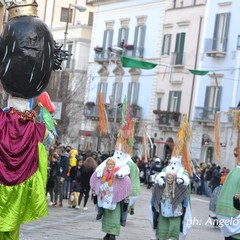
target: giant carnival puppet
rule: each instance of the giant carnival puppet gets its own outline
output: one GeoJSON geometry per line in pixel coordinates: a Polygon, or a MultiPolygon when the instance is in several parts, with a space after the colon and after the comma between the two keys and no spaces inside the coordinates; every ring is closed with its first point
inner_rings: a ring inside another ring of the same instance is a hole
{"type": "Polygon", "coordinates": [[[114,155],[108,158],[98,166],[91,178],[90,183],[92,189],[97,196],[97,204],[100,212],[97,215],[102,214],[102,231],[106,234],[103,239],[106,240],[115,240],[120,234],[120,226],[125,226],[126,224],[130,198],[136,199],[140,189],[139,171],[135,163],[131,160],[132,153],[134,134],[135,119],[130,120],[129,117],[125,125],[122,125],[118,134],[114,155]]]}
{"type": "Polygon", "coordinates": [[[184,114],[177,137],[169,165],[165,168],[157,175],[152,195],[151,203],[153,228],[154,228],[156,235],[156,239],[163,240],[171,239],[172,240],[185,239],[186,236],[190,227],[191,218],[190,207],[189,191],[188,187],[190,182],[189,175],[191,175],[191,170],[188,149],[187,143],[190,137],[190,128],[185,114],[184,114]]]}
{"type": "Polygon", "coordinates": [[[38,219],[47,215],[46,194],[47,162],[47,154],[43,142],[48,139],[51,134],[46,128],[45,124],[40,122],[36,122],[36,115],[35,111],[30,109],[29,99],[40,95],[47,86],[52,71],[59,69],[62,61],[69,55],[58,46],[56,46],[51,33],[48,28],[37,16],[37,4],[35,0],[26,0],[22,1],[8,1],[7,8],[9,12],[9,22],[6,23],[0,40],[0,78],[4,89],[9,94],[8,107],[4,110],[0,109],[0,200],[0,240],[18,240],[20,233],[20,225],[24,223],[38,219]]]}
{"type": "Polygon", "coordinates": [[[221,232],[225,239],[227,240],[240,239],[240,211],[234,207],[234,197],[239,194],[240,190],[240,111],[238,110],[233,113],[235,125],[238,132],[237,147],[235,148],[236,152],[237,162],[236,166],[229,172],[225,181],[223,185],[217,201],[216,210],[217,217],[221,225],[221,232]]]}

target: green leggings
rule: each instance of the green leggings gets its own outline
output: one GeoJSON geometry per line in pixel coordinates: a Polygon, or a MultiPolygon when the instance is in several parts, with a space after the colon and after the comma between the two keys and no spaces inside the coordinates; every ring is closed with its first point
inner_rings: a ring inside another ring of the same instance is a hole
{"type": "Polygon", "coordinates": [[[3,240],[19,240],[20,231],[20,227],[18,227],[18,228],[12,231],[8,232],[0,232],[0,239],[3,240]]]}

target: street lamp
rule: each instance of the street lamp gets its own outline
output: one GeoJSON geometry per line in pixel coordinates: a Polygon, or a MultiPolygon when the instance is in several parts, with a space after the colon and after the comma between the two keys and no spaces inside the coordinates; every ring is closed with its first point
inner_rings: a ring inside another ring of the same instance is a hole
{"type": "Polygon", "coordinates": [[[67,19],[64,35],[64,50],[66,47],[67,37],[68,31],[68,27],[70,19],[69,20],[70,16],[70,12],[72,8],[74,8],[81,12],[87,11],[85,10],[87,9],[86,6],[78,4],[69,4],[67,15],[67,19]]]}

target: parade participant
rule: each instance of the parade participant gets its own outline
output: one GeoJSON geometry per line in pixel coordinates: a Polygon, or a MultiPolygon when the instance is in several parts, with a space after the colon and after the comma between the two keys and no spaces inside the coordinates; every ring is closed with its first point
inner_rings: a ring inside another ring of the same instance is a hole
{"type": "Polygon", "coordinates": [[[78,203],[78,208],[80,208],[80,206],[83,196],[84,196],[83,210],[87,210],[87,204],[89,197],[89,193],[91,188],[90,185],[90,179],[97,167],[97,163],[96,162],[92,157],[88,157],[83,163],[81,176],[80,181],[81,182],[80,195],[78,203]]]}
{"type": "MultiPolygon", "coordinates": [[[[131,158],[132,152],[132,146],[130,143],[131,138],[134,134],[129,135],[125,135],[123,127],[121,127],[119,132],[117,141],[116,145],[116,149],[113,156],[107,159],[99,165],[91,179],[91,186],[97,195],[99,194],[96,187],[97,178],[100,179],[104,176],[106,165],[109,159],[113,160],[117,169],[117,170],[114,174],[113,183],[113,187],[112,202],[117,204],[112,210],[105,208],[103,213],[102,226],[102,231],[106,233],[103,239],[106,240],[115,240],[120,233],[120,226],[125,226],[127,217],[128,209],[129,196],[134,196],[135,198],[138,194],[140,189],[140,184],[138,168],[131,158]],[[130,177],[131,182],[130,186],[127,182],[128,177],[130,177]]],[[[134,133],[135,120],[133,119],[131,122],[130,131],[128,132],[134,133]]]]}
{"type": "Polygon", "coordinates": [[[98,198],[97,203],[98,209],[97,220],[101,218],[104,212],[104,209],[114,210],[116,207],[118,202],[122,201],[130,195],[131,185],[129,177],[127,176],[123,178],[118,179],[114,174],[119,170],[119,167],[115,167],[115,162],[111,158],[107,159],[107,160],[103,175],[101,179],[101,185],[99,180],[98,182],[99,186],[97,184],[93,184],[93,191],[97,194],[98,198]],[[122,193],[121,192],[121,197],[119,199],[118,195],[122,190],[123,185],[125,190],[122,195],[122,193]]]}
{"type": "Polygon", "coordinates": [[[0,45],[1,59],[0,76],[3,87],[10,96],[8,100],[8,108],[4,111],[0,109],[0,123],[1,127],[0,150],[0,191],[1,195],[0,202],[0,240],[18,240],[20,233],[20,225],[24,223],[38,219],[47,215],[46,187],[47,173],[47,154],[43,142],[48,139],[51,134],[43,123],[35,123],[36,113],[30,108],[29,99],[30,98],[40,95],[47,85],[52,71],[59,69],[62,61],[60,48],[56,47],[51,34],[48,28],[37,16],[37,4],[35,0],[27,1],[8,1],[9,20],[6,24],[1,38],[0,45]]]}
{"type": "Polygon", "coordinates": [[[157,175],[151,201],[151,203],[153,214],[153,227],[156,231],[156,238],[162,240],[173,239],[171,240],[185,239],[190,226],[189,222],[190,216],[189,191],[188,187],[190,182],[189,175],[191,172],[190,162],[188,152],[187,145],[190,135],[190,128],[185,115],[184,115],[177,137],[170,162],[170,164],[157,175]]]}
{"type": "Polygon", "coordinates": [[[236,125],[238,129],[238,133],[237,148],[236,146],[237,152],[237,166],[229,172],[220,192],[217,203],[216,208],[216,212],[218,220],[222,222],[221,232],[223,236],[224,236],[226,240],[235,239],[240,239],[240,218],[239,211],[234,207],[233,202],[233,198],[240,190],[240,183],[239,185],[240,179],[240,147],[240,111],[237,111],[235,116],[236,118],[236,125]],[[236,224],[229,224],[229,222],[233,222],[236,224]]]}

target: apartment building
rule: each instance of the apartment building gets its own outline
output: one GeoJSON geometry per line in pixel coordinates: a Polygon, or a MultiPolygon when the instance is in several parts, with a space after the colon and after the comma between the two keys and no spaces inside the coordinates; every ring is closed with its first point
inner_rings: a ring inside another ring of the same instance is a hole
{"type": "Polygon", "coordinates": [[[160,51],[160,66],[156,76],[156,82],[157,84],[154,89],[156,89],[153,100],[152,113],[153,122],[151,135],[154,139],[154,149],[155,155],[162,157],[164,159],[172,152],[173,146],[181,121],[183,114],[186,114],[190,123],[193,116],[195,87],[195,76],[190,73],[188,69],[194,69],[198,67],[199,61],[201,56],[199,50],[202,44],[203,32],[203,25],[205,21],[205,0],[189,1],[174,1],[172,7],[166,10],[164,22],[162,23],[163,31],[159,37],[161,40],[160,51]]]}
{"type": "Polygon", "coordinates": [[[238,134],[237,130],[234,126],[233,118],[231,113],[233,109],[237,109],[240,98],[239,78],[240,54],[239,50],[240,36],[240,32],[237,27],[240,8],[240,2],[236,0],[230,1],[220,1],[212,0],[207,2],[206,9],[203,37],[204,44],[203,44],[200,52],[201,56],[201,60],[199,64],[199,69],[207,71],[205,75],[197,78],[197,89],[195,93],[193,125],[193,129],[195,133],[194,142],[196,158],[203,162],[214,162],[223,166],[233,167],[236,163],[236,159],[234,156],[234,149],[237,145],[238,134]],[[215,113],[220,111],[220,135],[221,155],[219,161],[216,160],[214,154],[214,121],[215,113]]]}
{"type": "Polygon", "coordinates": [[[81,131],[82,136],[81,140],[81,148],[90,147],[94,149],[105,150],[110,150],[114,149],[114,144],[121,119],[121,113],[124,97],[127,97],[130,104],[131,117],[137,119],[135,135],[135,154],[141,154],[142,148],[142,136],[144,127],[147,126],[147,130],[150,135],[152,124],[153,96],[155,92],[157,78],[155,76],[159,68],[147,70],[134,68],[123,68],[114,50],[121,48],[121,54],[130,57],[158,63],[160,56],[161,38],[163,29],[162,25],[165,17],[165,11],[172,6],[173,1],[165,0],[145,0],[139,1],[135,0],[127,1],[98,1],[88,0],[87,4],[95,6],[94,20],[90,53],[89,68],[88,72],[89,78],[87,86],[84,111],[85,121],[82,122],[81,131]],[[109,126],[109,134],[103,136],[99,136],[98,129],[98,114],[97,97],[99,92],[103,92],[109,126]]]}
{"type": "Polygon", "coordinates": [[[93,19],[93,8],[90,6],[86,6],[86,1],[82,0],[68,0],[64,1],[58,0],[44,0],[42,1],[38,1],[38,15],[50,28],[55,41],[71,54],[69,60],[63,63],[63,69],[52,73],[52,77],[46,90],[49,94],[56,107],[57,110],[54,116],[57,121],[58,141],[59,141],[77,148],[79,143],[79,135],[80,123],[82,116],[84,97],[85,86],[87,81],[87,74],[93,19]]]}

